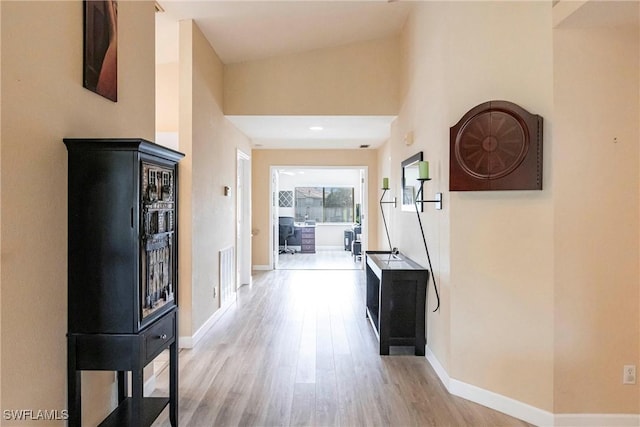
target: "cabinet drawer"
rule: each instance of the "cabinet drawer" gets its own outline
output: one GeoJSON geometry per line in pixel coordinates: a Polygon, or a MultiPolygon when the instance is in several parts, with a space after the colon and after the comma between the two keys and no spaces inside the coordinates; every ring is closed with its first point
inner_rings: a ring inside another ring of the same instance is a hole
{"type": "Polygon", "coordinates": [[[150,359],[154,357],[168,345],[166,344],[173,341],[175,334],[174,323],[175,313],[171,313],[158,321],[153,325],[144,333],[145,349],[145,360],[149,361],[150,359]]]}
{"type": "Polygon", "coordinates": [[[313,238],[302,238],[302,245],[311,245],[315,244],[315,239],[313,238]]]}

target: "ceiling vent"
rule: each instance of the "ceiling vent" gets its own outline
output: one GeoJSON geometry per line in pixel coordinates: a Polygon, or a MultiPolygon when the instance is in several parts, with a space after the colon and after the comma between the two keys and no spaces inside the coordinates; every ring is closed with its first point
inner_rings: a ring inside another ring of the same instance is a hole
{"type": "Polygon", "coordinates": [[[368,148],[371,146],[368,144],[363,144],[358,147],[364,149],[364,148],[368,148]]]}

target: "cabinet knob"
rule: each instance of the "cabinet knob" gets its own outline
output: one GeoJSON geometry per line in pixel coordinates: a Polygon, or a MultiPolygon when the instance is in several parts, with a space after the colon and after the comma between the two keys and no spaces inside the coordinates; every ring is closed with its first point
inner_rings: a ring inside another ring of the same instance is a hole
{"type": "Polygon", "coordinates": [[[159,335],[159,338],[163,340],[164,340],[168,337],[167,336],[166,334],[163,334],[159,335]]]}

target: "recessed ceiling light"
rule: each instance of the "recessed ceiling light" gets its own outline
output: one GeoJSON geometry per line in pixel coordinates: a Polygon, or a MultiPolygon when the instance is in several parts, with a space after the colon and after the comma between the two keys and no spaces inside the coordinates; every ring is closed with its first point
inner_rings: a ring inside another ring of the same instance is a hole
{"type": "Polygon", "coordinates": [[[322,126],[311,126],[308,128],[312,131],[320,131],[324,129],[322,126]]]}

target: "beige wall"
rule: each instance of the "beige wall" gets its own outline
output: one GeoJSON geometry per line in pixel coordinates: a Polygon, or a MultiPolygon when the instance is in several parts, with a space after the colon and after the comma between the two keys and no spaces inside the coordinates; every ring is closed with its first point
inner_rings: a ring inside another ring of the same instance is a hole
{"type": "Polygon", "coordinates": [[[639,160],[638,97],[640,76],[638,30],[573,29],[562,26],[554,31],[554,84],[555,112],[553,156],[555,263],[555,389],[554,412],[559,413],[640,413],[640,398],[637,385],[622,385],[622,365],[631,364],[639,365],[639,273],[638,264],[639,160]]]}
{"type": "MultiPolygon", "coordinates": [[[[2,2],[2,100],[1,180],[2,210],[2,309],[1,313],[2,365],[1,379],[2,409],[65,409],[66,405],[67,253],[67,153],[61,140],[65,137],[140,137],[152,140],[154,136],[154,8],[152,2],[119,2],[119,102],[114,103],[82,88],[82,2],[2,2]]],[[[112,373],[85,372],[83,376],[84,424],[93,426],[110,411],[108,402],[115,405],[115,390],[112,373]]],[[[61,423],[37,422],[43,426],[61,423]]],[[[13,425],[6,420],[2,425],[13,425]]]]}
{"type": "MultiPolygon", "coordinates": [[[[550,152],[545,152],[544,191],[448,193],[449,128],[473,106],[492,99],[509,100],[546,118],[545,145],[551,145],[552,81],[551,3],[539,2],[431,2],[419,4],[406,25],[403,37],[403,103],[390,140],[390,172],[397,181],[400,177],[400,161],[421,150],[431,163],[433,180],[425,184],[426,196],[444,192],[444,209],[438,212],[430,203],[421,214],[432,261],[442,300],[441,311],[428,314],[428,345],[452,378],[548,410],[553,407],[553,212],[550,152]],[[415,143],[409,147],[403,144],[403,136],[413,131],[415,143]]],[[[424,247],[419,236],[416,214],[394,209],[392,227],[398,247],[423,265],[427,265],[424,247]]],[[[435,308],[435,296],[431,287],[429,298],[430,309],[435,308]]],[[[399,194],[399,184],[392,187],[399,194]]]]}
{"type": "Polygon", "coordinates": [[[178,247],[180,260],[178,297],[180,309],[179,316],[179,337],[191,336],[194,331],[192,321],[193,314],[192,309],[193,233],[193,194],[192,190],[193,174],[193,124],[192,119],[193,99],[193,33],[195,26],[192,21],[184,20],[179,23],[179,127],[179,150],[186,155],[180,164],[179,201],[179,242],[178,247]]]}
{"type": "Polygon", "coordinates": [[[225,72],[225,114],[232,115],[396,115],[399,105],[398,77],[400,61],[397,37],[393,38],[353,44],[257,61],[227,65],[225,72]]]}
{"type": "MultiPolygon", "coordinates": [[[[428,316],[429,346],[451,377],[555,413],[639,413],[638,386],[621,385],[623,364],[639,364],[639,214],[638,137],[639,50],[637,30],[552,30],[551,4],[537,2],[432,3],[420,4],[406,25],[402,38],[403,54],[402,107],[388,144],[379,152],[381,174],[391,169],[392,190],[399,194],[400,161],[420,150],[432,164],[434,180],[425,185],[427,194],[444,191],[445,207],[440,213],[428,205],[422,217],[443,301],[442,311],[428,316]],[[448,193],[448,129],[470,108],[489,99],[508,99],[545,118],[544,191],[448,193]],[[402,142],[405,133],[414,132],[416,144],[407,148],[402,142]],[[602,178],[587,184],[584,178],[585,170],[602,178]]],[[[415,236],[416,216],[396,209],[392,211],[392,240],[405,252],[424,264],[424,248],[415,236]]]]}
{"type": "MultiPolygon", "coordinates": [[[[384,203],[383,207],[387,224],[387,228],[389,232],[389,238],[388,240],[385,230],[383,219],[380,213],[380,208],[379,204],[374,205],[369,215],[378,217],[378,229],[374,232],[372,228],[371,234],[377,234],[379,243],[377,249],[385,250],[389,250],[389,239],[391,242],[391,247],[397,247],[396,237],[394,233],[394,228],[390,227],[393,213],[396,208],[391,204],[384,203]]],[[[389,184],[392,188],[398,184],[393,182],[400,179],[392,175],[390,163],[391,161],[391,152],[389,140],[387,142],[377,149],[377,174],[379,178],[379,183],[382,184],[382,180],[385,176],[390,179],[389,184]]],[[[399,193],[393,189],[386,192],[383,200],[386,202],[392,202],[395,196],[397,203],[400,203],[399,193]]],[[[377,196],[379,201],[382,194],[381,185],[377,185],[369,189],[377,196]]],[[[395,127],[395,120],[391,125],[395,127]]]]}
{"type": "MultiPolygon", "coordinates": [[[[0,223],[1,225],[2,211],[1,205],[2,205],[2,164],[1,160],[2,156],[1,154],[2,140],[2,103],[0,100],[0,223]]],[[[2,264],[0,261],[0,373],[2,373],[2,322],[2,271],[2,264]]],[[[2,55],[1,51],[2,41],[2,2],[0,2],[0,94],[2,94],[2,55]]],[[[2,228],[0,225],[0,252],[1,254],[2,242],[2,228]]],[[[0,382],[0,410],[2,407],[2,387],[0,382]]]]}
{"type": "Polygon", "coordinates": [[[156,64],[156,107],[155,114],[156,132],[178,132],[179,114],[179,62],[171,62],[173,63],[156,64]]]}
{"type": "MultiPolygon", "coordinates": [[[[544,150],[543,191],[451,193],[451,298],[455,305],[451,313],[451,376],[545,410],[552,410],[553,394],[553,183],[550,178],[553,167],[550,150],[544,150]]],[[[467,4],[452,8],[451,13],[455,16],[454,27],[465,27],[469,32],[465,35],[457,33],[451,36],[456,51],[448,71],[448,86],[452,92],[448,121],[451,126],[469,109],[481,102],[493,99],[507,99],[544,118],[544,147],[554,146],[550,131],[553,126],[551,4],[546,2],[501,3],[497,2],[472,6],[467,4]],[[471,33],[475,41],[469,43],[471,33]]]]}
{"type": "Polygon", "coordinates": [[[272,246],[269,237],[270,181],[270,166],[366,166],[368,170],[368,179],[369,197],[367,201],[369,212],[369,234],[367,238],[370,249],[378,248],[378,239],[375,232],[378,227],[378,219],[375,212],[378,208],[378,194],[375,189],[380,187],[380,180],[377,173],[377,150],[254,150],[252,156],[252,204],[253,208],[252,229],[253,234],[252,249],[252,265],[257,266],[269,266],[269,256],[272,246]]]}
{"type": "Polygon", "coordinates": [[[225,185],[235,189],[237,148],[250,153],[250,141],[225,119],[222,111],[223,97],[223,64],[197,26],[193,21],[181,21],[179,30],[180,60],[180,100],[179,147],[189,152],[189,159],[181,169],[181,196],[188,194],[181,206],[180,241],[181,257],[180,282],[181,336],[193,336],[219,307],[219,294],[214,295],[214,287],[219,287],[218,250],[235,245],[236,215],[235,191],[229,196],[224,196],[223,189],[225,185]]]}

